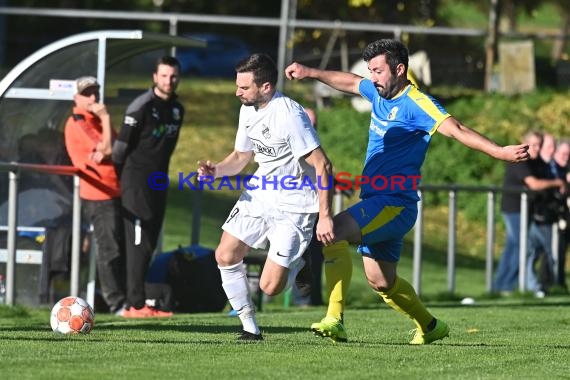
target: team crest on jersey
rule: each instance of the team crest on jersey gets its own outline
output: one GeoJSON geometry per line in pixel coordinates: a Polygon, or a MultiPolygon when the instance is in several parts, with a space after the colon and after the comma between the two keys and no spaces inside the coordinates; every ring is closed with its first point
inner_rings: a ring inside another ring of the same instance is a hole
{"type": "Polygon", "coordinates": [[[172,111],[172,117],[175,121],[179,121],[181,116],[180,111],[178,108],[173,108],[172,111]]]}
{"type": "Polygon", "coordinates": [[[154,119],[159,120],[160,117],[158,112],[156,108],[153,107],[151,111],[151,114],[154,119]]]}
{"type": "Polygon", "coordinates": [[[398,111],[398,107],[393,107],[387,117],[388,120],[394,120],[398,111]]]}
{"type": "Polygon", "coordinates": [[[269,127],[263,126],[264,127],[262,131],[263,136],[267,139],[271,138],[271,135],[269,131],[269,127]]]}

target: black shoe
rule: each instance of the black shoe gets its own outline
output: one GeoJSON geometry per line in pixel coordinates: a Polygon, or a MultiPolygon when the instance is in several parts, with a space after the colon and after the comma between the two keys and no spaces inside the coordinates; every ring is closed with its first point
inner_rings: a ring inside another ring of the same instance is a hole
{"type": "Polygon", "coordinates": [[[261,333],[260,334],[256,334],[243,330],[242,330],[241,334],[238,338],[238,341],[262,341],[263,339],[263,337],[261,333]]]}
{"type": "Polygon", "coordinates": [[[299,292],[299,296],[304,298],[310,296],[311,292],[312,277],[311,258],[310,250],[307,249],[302,257],[306,263],[304,265],[298,273],[295,279],[295,284],[299,292]]]}

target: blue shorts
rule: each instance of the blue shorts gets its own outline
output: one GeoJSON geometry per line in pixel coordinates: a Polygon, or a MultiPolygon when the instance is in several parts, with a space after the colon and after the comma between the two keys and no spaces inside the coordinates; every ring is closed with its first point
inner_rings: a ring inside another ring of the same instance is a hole
{"type": "Polygon", "coordinates": [[[417,214],[417,202],[399,198],[382,195],[364,199],[347,210],[360,226],[362,237],[362,242],[358,248],[358,252],[365,256],[380,260],[391,262],[395,262],[399,261],[404,236],[409,232],[416,222],[417,214]]]}

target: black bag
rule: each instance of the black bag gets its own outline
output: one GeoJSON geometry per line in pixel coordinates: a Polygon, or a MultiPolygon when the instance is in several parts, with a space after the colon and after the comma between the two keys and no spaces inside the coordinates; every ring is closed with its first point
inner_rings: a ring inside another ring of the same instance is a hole
{"type": "Polygon", "coordinates": [[[174,309],[179,312],[195,313],[202,312],[219,312],[223,310],[227,302],[227,297],[223,289],[221,277],[215,258],[214,251],[200,247],[190,246],[192,247],[180,248],[172,252],[172,257],[169,262],[166,282],[170,285],[174,302],[174,309]]]}

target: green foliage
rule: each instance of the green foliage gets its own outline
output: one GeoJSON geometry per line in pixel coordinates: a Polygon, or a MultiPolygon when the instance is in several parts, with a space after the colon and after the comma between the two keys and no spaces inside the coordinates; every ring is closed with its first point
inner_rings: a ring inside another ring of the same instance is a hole
{"type": "MultiPolygon", "coordinates": [[[[567,100],[569,92],[546,89],[527,94],[515,96],[504,96],[496,93],[488,94],[478,91],[455,88],[434,88],[432,93],[449,112],[465,125],[472,128],[501,145],[518,144],[525,133],[532,129],[538,129],[560,137],[567,136],[570,123],[570,104],[567,100]]],[[[474,151],[455,141],[436,133],[433,137],[422,171],[422,184],[453,184],[491,186],[501,186],[504,172],[504,164],[482,153],[474,151]]],[[[336,172],[347,171],[353,174],[360,174],[365,156],[368,137],[368,128],[370,117],[369,113],[359,113],[353,110],[346,98],[336,100],[332,107],[318,111],[319,121],[319,133],[323,146],[334,165],[336,172]]],[[[485,197],[460,196],[457,201],[460,208],[469,218],[481,220],[481,210],[485,210],[485,197]]],[[[430,193],[426,198],[431,206],[446,204],[448,197],[430,193]]],[[[304,103],[310,103],[308,98],[304,103]]]]}
{"type": "Polygon", "coordinates": [[[555,1],[545,1],[539,2],[531,0],[527,0],[530,4],[529,11],[521,8],[518,14],[518,22],[522,27],[531,28],[557,28],[561,26],[561,7],[568,7],[568,2],[564,0],[559,2],[555,1]]]}
{"type": "MultiPolygon", "coordinates": [[[[512,0],[507,1],[502,1],[503,8],[501,13],[503,17],[507,16],[507,9],[513,2],[516,9],[517,24],[522,30],[542,28],[557,28],[561,26],[561,16],[560,7],[569,6],[565,0],[560,1],[512,0]]],[[[437,14],[439,19],[444,20],[451,26],[467,28],[487,28],[489,23],[488,18],[489,6],[490,2],[476,2],[465,0],[441,0],[440,5],[437,9],[437,14]]]]}
{"type": "MultiPolygon", "coordinates": [[[[464,97],[455,97],[446,102],[442,102],[448,111],[464,124],[487,136],[501,145],[518,144],[525,133],[532,129],[538,129],[560,137],[567,136],[570,110],[567,100],[568,91],[555,92],[550,89],[519,96],[508,97],[497,94],[474,94],[464,97]]],[[[455,141],[435,135],[422,171],[424,183],[435,184],[446,184],[455,183],[469,185],[490,185],[501,186],[504,172],[504,164],[478,152],[471,150],[455,141]]],[[[470,217],[480,219],[481,210],[485,210],[484,197],[477,200],[470,197],[459,197],[459,207],[470,217]]],[[[441,98],[446,98],[446,94],[435,91],[441,98]]]]}
{"type": "Polygon", "coordinates": [[[487,23],[488,23],[486,15],[478,9],[477,5],[472,2],[467,1],[447,0],[442,1],[443,5],[438,8],[438,18],[453,26],[465,28],[477,28],[486,27],[487,23]]]}
{"type": "MultiPolygon", "coordinates": [[[[567,101],[568,91],[556,92],[550,90],[538,91],[534,93],[512,97],[507,97],[497,94],[487,94],[471,91],[465,95],[452,89],[435,89],[433,93],[453,116],[466,125],[487,136],[501,145],[518,144],[524,133],[532,129],[539,129],[560,136],[567,134],[567,127],[570,123],[570,106],[567,101]]],[[[433,184],[459,183],[464,184],[501,185],[503,171],[501,163],[481,153],[474,151],[451,139],[435,133],[423,169],[423,182],[433,184]]],[[[319,132],[324,147],[332,159],[337,170],[360,171],[365,154],[368,135],[369,114],[357,112],[341,101],[339,105],[319,111],[319,132]]]]}
{"type": "MultiPolygon", "coordinates": [[[[165,230],[164,249],[170,250],[189,242],[195,201],[190,189],[177,190],[177,172],[189,173],[196,170],[196,161],[202,159],[220,160],[233,149],[239,104],[234,94],[235,84],[230,80],[203,80],[192,78],[183,80],[180,90],[180,99],[186,103],[188,116],[171,163],[171,176],[173,180],[168,207],[165,230]]],[[[458,88],[442,88],[433,88],[432,93],[457,119],[501,144],[516,144],[527,130],[534,128],[546,130],[558,136],[568,135],[567,127],[570,123],[570,104],[567,91],[540,90],[529,94],[511,97],[458,88]]],[[[504,164],[481,153],[470,150],[461,144],[436,133],[433,138],[422,172],[424,184],[460,184],[501,186],[504,169],[504,164]]],[[[368,139],[369,114],[353,111],[347,98],[335,99],[332,107],[317,111],[319,119],[319,134],[324,148],[333,163],[336,172],[345,171],[355,174],[361,173],[368,139]]],[[[221,224],[239,195],[239,191],[207,191],[203,192],[200,226],[200,244],[214,248],[219,240],[221,224]]],[[[486,207],[484,194],[470,195],[458,194],[459,215],[466,218],[460,224],[470,239],[460,239],[458,248],[461,253],[480,257],[484,255],[484,228],[472,234],[485,220],[482,214],[486,207]]],[[[438,192],[426,196],[426,214],[437,210],[436,217],[427,216],[425,229],[429,231],[432,255],[446,251],[447,236],[436,237],[447,220],[445,209],[439,214],[439,207],[447,207],[447,192],[438,192]]],[[[287,82],[285,93],[307,106],[315,106],[309,82],[287,82]]],[[[133,82],[133,87],[144,88],[148,83],[133,82]]],[[[354,198],[345,201],[349,204],[356,201],[357,193],[354,198]]]]}
{"type": "Polygon", "coordinates": [[[365,156],[368,137],[368,127],[370,119],[369,115],[356,112],[347,106],[343,106],[323,110],[318,112],[319,122],[319,134],[321,137],[321,142],[333,164],[336,172],[346,171],[356,175],[361,173],[365,156]]]}

